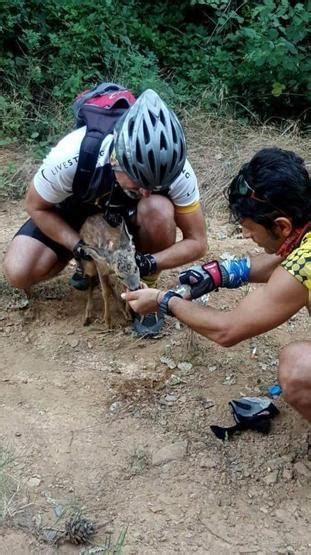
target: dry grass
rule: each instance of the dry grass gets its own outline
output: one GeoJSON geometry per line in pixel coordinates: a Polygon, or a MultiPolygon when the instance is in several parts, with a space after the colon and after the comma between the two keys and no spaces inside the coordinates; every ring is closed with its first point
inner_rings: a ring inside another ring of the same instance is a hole
{"type": "Polygon", "coordinates": [[[0,449],[0,524],[3,524],[17,515],[20,511],[24,510],[20,503],[19,495],[20,491],[20,483],[14,475],[14,464],[16,457],[10,448],[1,446],[0,449]]]}
{"type": "Polygon", "coordinates": [[[215,215],[219,209],[225,207],[224,191],[232,178],[243,163],[249,160],[255,153],[263,147],[274,146],[294,151],[305,159],[307,167],[311,168],[310,137],[305,137],[299,134],[299,129],[296,123],[291,121],[283,121],[282,128],[276,128],[268,123],[262,126],[252,126],[233,120],[217,117],[209,117],[201,114],[186,121],[186,127],[188,143],[188,156],[198,176],[205,213],[209,215],[215,215]]]}
{"type": "Polygon", "coordinates": [[[24,196],[27,187],[34,173],[38,163],[34,161],[29,153],[25,153],[24,150],[15,148],[10,148],[2,149],[0,159],[0,199],[8,198],[11,199],[18,199],[24,196]]]}
{"type": "MultiPolygon", "coordinates": [[[[274,146],[295,151],[305,159],[307,165],[311,169],[310,137],[300,134],[297,122],[290,120],[280,120],[279,127],[274,126],[267,122],[263,125],[252,126],[248,123],[227,118],[207,115],[206,113],[200,113],[196,116],[186,114],[184,118],[188,143],[188,156],[198,176],[204,208],[207,215],[214,214],[226,205],[223,193],[230,180],[244,162],[248,161],[257,151],[265,146],[274,146]]],[[[14,147],[3,149],[0,156],[0,198],[20,198],[23,194],[34,173],[38,163],[31,159],[30,154],[14,147]]]]}

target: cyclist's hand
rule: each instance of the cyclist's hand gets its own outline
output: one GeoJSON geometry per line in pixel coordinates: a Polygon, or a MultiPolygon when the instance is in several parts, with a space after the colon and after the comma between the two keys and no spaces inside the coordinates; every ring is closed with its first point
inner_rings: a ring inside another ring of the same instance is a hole
{"type": "Polygon", "coordinates": [[[143,277],[151,275],[156,273],[157,271],[157,265],[155,257],[153,255],[136,252],[135,257],[137,266],[138,266],[140,272],[140,276],[143,277]]]}
{"type": "Polygon", "coordinates": [[[212,261],[205,264],[193,266],[179,274],[179,280],[180,284],[190,286],[190,294],[192,299],[198,298],[216,289],[222,285],[222,276],[219,264],[217,261],[212,261]]]}
{"type": "Polygon", "coordinates": [[[77,261],[84,260],[92,260],[92,257],[86,253],[85,248],[86,245],[82,239],[80,239],[75,245],[73,248],[73,253],[74,257],[77,261]]]}

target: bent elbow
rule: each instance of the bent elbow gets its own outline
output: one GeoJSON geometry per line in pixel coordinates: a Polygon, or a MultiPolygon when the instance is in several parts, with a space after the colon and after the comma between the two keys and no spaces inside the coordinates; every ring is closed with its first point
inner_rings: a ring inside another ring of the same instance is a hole
{"type": "Polygon", "coordinates": [[[214,339],[217,344],[225,348],[233,347],[234,346],[238,344],[241,340],[237,335],[238,334],[234,333],[232,329],[224,329],[218,334],[217,335],[214,339]]]}
{"type": "Polygon", "coordinates": [[[205,257],[207,253],[208,247],[207,239],[205,238],[203,238],[198,241],[197,242],[197,246],[195,254],[196,255],[195,258],[200,259],[198,258],[203,258],[205,257]]]}
{"type": "Polygon", "coordinates": [[[27,213],[31,218],[34,211],[33,202],[33,200],[32,202],[30,191],[28,190],[24,200],[24,208],[27,213]]]}

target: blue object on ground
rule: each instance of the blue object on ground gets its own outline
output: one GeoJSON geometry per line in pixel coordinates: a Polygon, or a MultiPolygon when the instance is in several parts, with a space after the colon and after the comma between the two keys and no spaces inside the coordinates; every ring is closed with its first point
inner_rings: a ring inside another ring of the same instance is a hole
{"type": "Polygon", "coordinates": [[[279,384],[275,384],[273,385],[268,387],[267,392],[270,397],[274,397],[278,396],[282,393],[282,389],[280,385],[279,384]]]}

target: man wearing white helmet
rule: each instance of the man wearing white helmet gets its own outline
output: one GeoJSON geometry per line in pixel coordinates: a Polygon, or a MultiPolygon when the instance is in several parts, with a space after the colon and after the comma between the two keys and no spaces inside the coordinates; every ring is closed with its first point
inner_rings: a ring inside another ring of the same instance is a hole
{"type": "MultiPolygon", "coordinates": [[[[137,251],[137,260],[141,277],[153,285],[161,270],[173,268],[190,262],[204,255],[207,247],[204,220],[199,201],[199,192],[196,177],[186,155],[186,144],[183,130],[176,116],[153,90],[146,90],[118,122],[113,134],[108,134],[102,142],[96,165],[94,185],[98,193],[93,204],[84,204],[74,196],[72,187],[78,163],[80,147],[87,128],[82,127],[65,136],[50,152],[35,175],[26,195],[26,209],[30,217],[13,238],[5,257],[4,266],[5,275],[11,286],[27,290],[33,285],[57,275],[73,256],[78,261],[84,256],[83,243],[80,239],[79,230],[88,216],[101,211],[110,222],[116,216],[124,216],[133,235],[137,251]],[[176,226],[182,231],[182,240],[176,242],[176,226]]],[[[160,330],[156,315],[136,322],[136,332],[152,336],[160,330]]],[[[79,270],[71,280],[72,285],[82,290],[88,286],[79,270]]]]}

